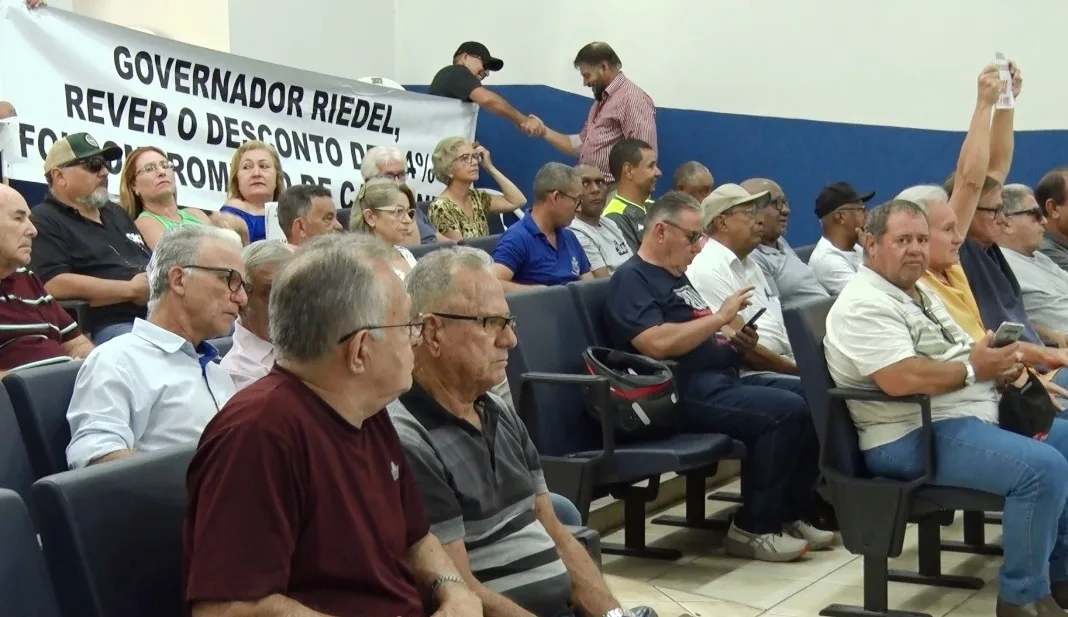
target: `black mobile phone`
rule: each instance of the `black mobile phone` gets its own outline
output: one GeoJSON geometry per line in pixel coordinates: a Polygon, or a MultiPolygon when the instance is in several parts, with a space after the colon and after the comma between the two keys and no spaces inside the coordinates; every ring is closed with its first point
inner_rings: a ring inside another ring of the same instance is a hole
{"type": "Polygon", "coordinates": [[[755,327],[756,322],[762,315],[766,311],[766,307],[761,307],[756,313],[742,328],[751,328],[755,327]]]}

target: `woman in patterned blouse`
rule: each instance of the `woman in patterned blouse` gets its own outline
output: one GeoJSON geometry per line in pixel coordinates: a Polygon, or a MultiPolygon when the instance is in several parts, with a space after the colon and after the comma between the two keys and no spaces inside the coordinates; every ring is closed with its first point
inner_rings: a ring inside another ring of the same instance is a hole
{"type": "Polygon", "coordinates": [[[510,212],[525,205],[527,199],[516,186],[493,165],[488,150],[461,137],[449,137],[439,141],[432,158],[435,177],[446,185],[446,189],[431,203],[428,214],[431,222],[441,234],[454,241],[469,238],[490,235],[486,215],[510,212]],[[484,190],[472,188],[472,184],[478,179],[480,163],[501,188],[503,195],[494,195],[484,190]]]}

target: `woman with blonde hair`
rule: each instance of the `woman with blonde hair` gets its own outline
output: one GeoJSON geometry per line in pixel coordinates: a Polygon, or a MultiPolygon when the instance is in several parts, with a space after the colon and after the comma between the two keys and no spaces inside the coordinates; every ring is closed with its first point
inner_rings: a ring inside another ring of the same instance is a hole
{"type": "Polygon", "coordinates": [[[274,147],[258,140],[250,140],[241,145],[235,152],[230,165],[228,200],[220,211],[235,215],[243,219],[248,228],[250,242],[266,239],[265,203],[279,200],[284,188],[283,172],[280,159],[274,147]]]}
{"type": "Polygon", "coordinates": [[[366,182],[359,191],[350,221],[350,229],[355,232],[372,234],[395,248],[395,255],[392,264],[394,271],[403,280],[417,262],[411,252],[403,245],[414,227],[415,205],[414,195],[406,185],[397,183],[387,178],[378,178],[366,182]]]}
{"type": "MultiPolygon", "coordinates": [[[[132,151],[126,158],[121,172],[120,203],[134,222],[149,249],[154,250],[163,234],[171,228],[186,225],[214,225],[234,231],[240,241],[240,232],[232,227],[244,224],[239,220],[214,220],[201,210],[193,208],[181,208],[177,202],[177,191],[172,164],[164,150],[154,146],[142,146],[132,151]]],[[[221,218],[231,218],[226,215],[215,215],[221,218]]]]}
{"type": "Polygon", "coordinates": [[[493,165],[489,151],[479,144],[470,142],[462,137],[447,137],[437,144],[432,159],[435,177],[447,186],[438,198],[431,203],[428,214],[431,222],[441,234],[453,241],[469,238],[489,235],[487,215],[510,212],[525,205],[527,200],[521,191],[493,165]],[[480,163],[498,184],[504,195],[494,195],[484,190],[472,188],[473,183],[478,180],[480,163]]]}

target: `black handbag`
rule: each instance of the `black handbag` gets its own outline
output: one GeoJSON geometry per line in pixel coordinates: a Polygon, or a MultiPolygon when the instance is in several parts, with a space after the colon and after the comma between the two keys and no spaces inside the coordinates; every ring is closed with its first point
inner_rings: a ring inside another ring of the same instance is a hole
{"type": "Polygon", "coordinates": [[[1006,430],[1041,441],[1045,440],[1059,411],[1038,376],[1032,371],[1028,371],[1029,376],[1027,382],[1020,387],[1010,386],[1003,391],[999,406],[999,425],[1006,430]]]}

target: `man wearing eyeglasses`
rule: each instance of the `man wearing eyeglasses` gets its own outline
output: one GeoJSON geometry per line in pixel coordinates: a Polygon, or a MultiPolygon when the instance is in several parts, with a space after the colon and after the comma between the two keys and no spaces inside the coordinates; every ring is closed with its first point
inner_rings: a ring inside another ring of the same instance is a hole
{"type": "Polygon", "coordinates": [[[568,228],[574,219],[583,191],[580,176],[573,167],[557,162],[550,162],[540,169],[534,181],[534,203],[529,214],[502,235],[493,252],[493,271],[502,282],[506,291],[512,291],[531,286],[552,286],[592,278],[589,259],[575,233],[568,228]]]}
{"type": "Polygon", "coordinates": [[[147,320],[136,319],[132,331],[94,349],[79,370],[67,415],[72,437],[66,452],[69,466],[73,469],[198,440],[208,422],[236,391],[228,373],[215,361],[219,353],[207,340],[228,334],[247,299],[245,272],[238,243],[227,231],[211,226],[185,225],[164,233],[148,266],[151,309],[147,320]]]}
{"type": "Polygon", "coordinates": [[[863,263],[863,249],[859,244],[860,236],[865,224],[866,213],[865,206],[874,196],[874,192],[859,194],[848,182],[837,182],[824,187],[817,197],[815,212],[821,223],[822,233],[808,260],[808,264],[817,279],[830,295],[837,296],[863,263]]]}
{"type": "Polygon", "coordinates": [[[107,185],[110,165],[122,157],[122,149],[114,145],[102,147],[89,133],[75,133],[57,141],[48,152],[44,164],[48,191],[43,202],[33,209],[33,218],[38,230],[30,266],[44,283],[47,291],[57,300],[84,300],[89,302],[90,324],[83,324],[97,345],[130,331],[134,320],[145,316],[149,287],[145,271],[151,254],[135,224],[121,207],[110,200],[107,185]]]}
{"type": "Polygon", "coordinates": [[[337,211],[330,190],[318,185],[299,184],[288,188],[279,199],[277,210],[278,222],[289,244],[294,248],[319,235],[330,233],[337,233],[343,230],[341,223],[337,220],[337,211]]]}
{"type": "Polygon", "coordinates": [[[1002,190],[1003,204],[1007,225],[1006,232],[1001,237],[999,244],[1020,285],[1024,306],[1029,319],[1040,332],[1054,333],[1063,339],[1068,326],[1068,274],[1059,268],[1049,257],[1038,251],[1045,232],[1045,218],[1030,188],[1021,184],[1010,184],[1002,190]]]}
{"type": "Polygon", "coordinates": [[[505,378],[509,351],[518,343],[503,288],[491,272],[491,262],[483,252],[466,246],[438,250],[421,259],[404,281],[411,298],[411,318],[423,320],[422,341],[415,349],[413,387],[388,408],[430,519],[431,529],[470,587],[482,601],[487,616],[556,617],[578,613],[585,617],[628,616],[608,589],[595,563],[556,515],[541,466],[539,455],[518,414],[491,389],[505,378]]]}

